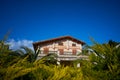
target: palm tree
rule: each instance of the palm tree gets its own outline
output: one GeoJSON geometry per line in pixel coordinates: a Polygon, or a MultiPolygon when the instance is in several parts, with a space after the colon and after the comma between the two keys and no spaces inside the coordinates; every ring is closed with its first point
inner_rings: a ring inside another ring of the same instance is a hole
{"type": "Polygon", "coordinates": [[[0,66],[5,67],[7,67],[15,62],[17,62],[15,61],[19,59],[19,54],[18,54],[15,52],[9,49],[9,45],[4,42],[6,41],[2,40],[0,42],[0,66]]]}
{"type": "Polygon", "coordinates": [[[93,47],[92,45],[91,48],[95,54],[91,54],[90,57],[90,61],[91,61],[93,65],[93,69],[99,71],[105,71],[109,79],[120,79],[119,75],[120,73],[120,67],[119,69],[120,65],[120,46],[116,47],[118,44],[115,43],[117,42],[114,42],[110,41],[110,42],[103,44],[94,43],[93,47]]]}
{"type": "Polygon", "coordinates": [[[45,62],[44,62],[46,65],[53,64],[57,65],[58,60],[57,59],[58,55],[54,53],[50,53],[48,54],[44,57],[43,58],[45,62]]]}
{"type": "Polygon", "coordinates": [[[29,56],[28,59],[29,62],[34,62],[36,60],[39,53],[39,51],[36,53],[31,49],[25,46],[21,46],[21,49],[16,50],[17,53],[21,55],[21,57],[26,58],[24,57],[29,56]]]}

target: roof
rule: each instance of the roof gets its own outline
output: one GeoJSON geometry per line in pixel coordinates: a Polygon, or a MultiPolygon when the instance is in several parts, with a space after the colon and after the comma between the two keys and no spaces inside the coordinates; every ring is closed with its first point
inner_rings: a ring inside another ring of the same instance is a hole
{"type": "Polygon", "coordinates": [[[38,45],[47,43],[54,42],[61,40],[68,39],[73,41],[79,44],[85,45],[84,44],[86,43],[84,42],[70,36],[61,36],[63,37],[54,38],[50,39],[37,42],[35,42],[34,41],[33,46],[35,50],[36,46],[38,46],[38,45]]]}

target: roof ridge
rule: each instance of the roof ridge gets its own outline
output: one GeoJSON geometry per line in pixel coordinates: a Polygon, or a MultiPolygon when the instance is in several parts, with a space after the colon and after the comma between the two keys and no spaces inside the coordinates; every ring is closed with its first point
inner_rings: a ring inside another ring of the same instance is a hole
{"type": "Polygon", "coordinates": [[[61,36],[53,38],[48,38],[50,39],[41,40],[33,43],[36,43],[49,40],[61,38],[68,37],[72,37],[69,35],[65,35],[67,36],[61,36]]]}
{"type": "Polygon", "coordinates": [[[73,37],[69,35],[65,35],[67,36],[62,36],[54,38],[43,40],[36,42],[32,43],[35,44],[42,43],[43,42],[50,41],[55,40],[53,41],[66,38],[72,39],[76,41],[83,43],[81,44],[86,44],[84,42],[73,37]]]}

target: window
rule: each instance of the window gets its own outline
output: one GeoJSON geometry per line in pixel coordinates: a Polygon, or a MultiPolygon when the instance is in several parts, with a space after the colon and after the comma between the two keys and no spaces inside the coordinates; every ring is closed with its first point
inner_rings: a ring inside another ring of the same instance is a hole
{"type": "Polygon", "coordinates": [[[58,44],[62,46],[64,44],[61,42],[58,44]]]}
{"type": "Polygon", "coordinates": [[[73,55],[76,55],[77,51],[76,49],[73,49],[72,52],[73,55]]]}
{"type": "Polygon", "coordinates": [[[63,49],[59,49],[60,56],[61,55],[65,54],[64,53],[63,49]]]}
{"type": "Polygon", "coordinates": [[[75,42],[74,44],[73,42],[72,46],[76,46],[75,42]]]}
{"type": "Polygon", "coordinates": [[[44,49],[43,53],[46,54],[48,54],[49,50],[48,48],[44,48],[44,49]]]}

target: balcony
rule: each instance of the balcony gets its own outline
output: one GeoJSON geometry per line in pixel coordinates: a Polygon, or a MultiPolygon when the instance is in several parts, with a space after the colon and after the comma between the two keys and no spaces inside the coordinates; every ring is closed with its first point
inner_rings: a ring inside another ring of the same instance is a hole
{"type": "MultiPolygon", "coordinates": [[[[81,59],[88,60],[88,56],[82,55],[76,56],[78,55],[72,55],[72,52],[66,52],[62,55],[59,55],[58,51],[51,51],[48,53],[52,53],[50,54],[54,53],[58,54],[57,60],[69,61],[78,60],[76,59],[81,59]]],[[[38,55],[38,59],[40,59],[48,54],[44,54],[42,53],[38,55]]]]}

